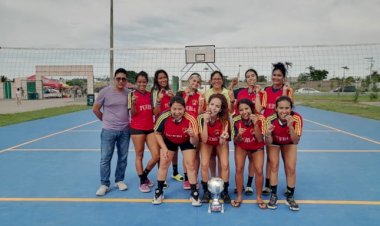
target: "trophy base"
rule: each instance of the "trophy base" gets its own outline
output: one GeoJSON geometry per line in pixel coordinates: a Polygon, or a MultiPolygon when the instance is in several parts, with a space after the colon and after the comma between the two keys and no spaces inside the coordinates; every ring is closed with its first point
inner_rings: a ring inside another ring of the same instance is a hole
{"type": "Polygon", "coordinates": [[[208,213],[215,212],[219,212],[224,213],[224,204],[222,203],[220,203],[216,205],[212,203],[209,203],[208,212],[208,213]]]}

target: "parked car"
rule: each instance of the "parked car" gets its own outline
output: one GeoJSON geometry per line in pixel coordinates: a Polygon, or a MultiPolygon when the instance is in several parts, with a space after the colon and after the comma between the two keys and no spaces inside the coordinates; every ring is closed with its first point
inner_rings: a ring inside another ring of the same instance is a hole
{"type": "Polygon", "coordinates": [[[295,93],[307,94],[312,93],[319,93],[321,92],[317,90],[312,88],[307,88],[307,87],[305,88],[301,88],[295,91],[295,93]]]}
{"type": "Polygon", "coordinates": [[[356,92],[356,87],[354,86],[344,86],[342,90],[342,87],[339,87],[333,90],[333,92],[356,92]]]}

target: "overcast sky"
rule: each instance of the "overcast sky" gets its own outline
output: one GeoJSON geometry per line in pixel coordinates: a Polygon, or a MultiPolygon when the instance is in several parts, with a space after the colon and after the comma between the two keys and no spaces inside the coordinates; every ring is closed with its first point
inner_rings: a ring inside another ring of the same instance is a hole
{"type": "MultiPolygon", "coordinates": [[[[293,0],[282,1],[266,0],[190,0],[114,0],[114,48],[166,47],[184,47],[185,45],[214,44],[218,47],[253,46],[271,46],[335,44],[376,43],[380,41],[380,0],[293,0]]],[[[109,47],[109,8],[110,0],[0,0],[0,46],[7,47],[44,47],[105,48],[109,47]]]]}

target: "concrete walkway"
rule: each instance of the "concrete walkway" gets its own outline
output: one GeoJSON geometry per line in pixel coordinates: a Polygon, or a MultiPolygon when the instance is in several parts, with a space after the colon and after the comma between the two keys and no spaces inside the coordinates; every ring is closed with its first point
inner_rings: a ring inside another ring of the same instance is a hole
{"type": "Polygon", "coordinates": [[[22,101],[21,105],[17,106],[16,101],[15,99],[9,100],[0,100],[0,114],[4,114],[15,113],[31,111],[43,109],[48,108],[58,107],[72,105],[86,105],[87,103],[85,98],[78,99],[68,98],[54,98],[54,99],[32,100],[22,100],[22,101]]]}

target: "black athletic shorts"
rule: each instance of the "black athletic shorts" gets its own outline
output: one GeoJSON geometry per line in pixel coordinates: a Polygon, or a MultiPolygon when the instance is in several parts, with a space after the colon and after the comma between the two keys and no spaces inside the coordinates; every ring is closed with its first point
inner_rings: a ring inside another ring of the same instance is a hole
{"type": "Polygon", "coordinates": [[[182,152],[183,151],[191,149],[196,149],[196,148],[192,143],[191,145],[190,141],[186,141],[185,143],[180,144],[176,144],[165,138],[164,137],[164,141],[167,147],[170,151],[174,151],[174,152],[178,150],[178,148],[180,148],[182,152]]]}
{"type": "Polygon", "coordinates": [[[152,130],[141,130],[130,128],[129,130],[131,135],[140,135],[142,134],[147,135],[154,132],[153,128],[152,130]]]}

